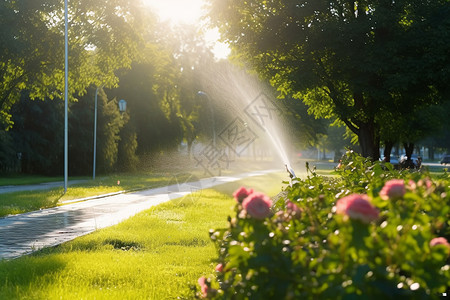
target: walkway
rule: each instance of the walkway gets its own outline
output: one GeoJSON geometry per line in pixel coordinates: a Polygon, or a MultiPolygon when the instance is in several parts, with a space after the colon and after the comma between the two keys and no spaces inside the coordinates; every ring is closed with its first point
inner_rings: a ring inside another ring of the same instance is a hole
{"type": "Polygon", "coordinates": [[[137,192],[120,194],[103,198],[69,204],[62,206],[4,218],[0,218],[0,259],[12,259],[46,247],[54,246],[92,232],[98,229],[114,225],[134,215],[155,205],[174,199],[185,196],[199,190],[249,177],[262,175],[279,171],[280,170],[266,170],[246,173],[228,177],[216,177],[205,179],[195,182],[179,184],[160,188],[146,190],[137,192]]]}

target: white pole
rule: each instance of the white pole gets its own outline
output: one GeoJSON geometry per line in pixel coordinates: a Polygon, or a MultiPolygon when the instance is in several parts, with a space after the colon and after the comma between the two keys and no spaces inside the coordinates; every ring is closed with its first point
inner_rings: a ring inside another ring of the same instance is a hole
{"type": "Polygon", "coordinates": [[[93,180],[95,180],[96,170],[96,147],[97,129],[97,98],[99,87],[96,88],[95,96],[95,100],[94,119],[94,139],[93,158],[93,180]]]}
{"type": "Polygon", "coordinates": [[[65,0],[65,114],[64,137],[64,191],[66,194],[68,185],[68,0],[65,0]]]}

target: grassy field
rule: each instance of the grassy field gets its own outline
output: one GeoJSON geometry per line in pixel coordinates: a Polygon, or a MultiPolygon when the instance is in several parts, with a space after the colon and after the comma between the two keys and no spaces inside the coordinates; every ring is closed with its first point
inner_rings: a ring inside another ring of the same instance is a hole
{"type": "Polygon", "coordinates": [[[244,185],[274,196],[282,189],[285,173],[250,178],[237,182],[220,185],[213,189],[199,191],[195,196],[168,202],[141,213],[116,226],[104,229],[53,248],[45,249],[32,255],[9,261],[0,261],[0,299],[174,299],[191,296],[189,285],[195,285],[200,276],[212,273],[216,263],[216,250],[209,238],[208,229],[225,227],[227,216],[231,214],[234,201],[231,195],[239,186],[244,185]]]}

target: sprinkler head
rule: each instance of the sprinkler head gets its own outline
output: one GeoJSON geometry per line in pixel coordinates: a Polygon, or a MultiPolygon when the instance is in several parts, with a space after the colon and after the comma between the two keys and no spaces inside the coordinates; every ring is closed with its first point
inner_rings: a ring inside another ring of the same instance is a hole
{"type": "Polygon", "coordinates": [[[294,170],[286,164],[285,165],[286,170],[288,173],[290,178],[292,179],[296,178],[296,176],[294,170]]]}

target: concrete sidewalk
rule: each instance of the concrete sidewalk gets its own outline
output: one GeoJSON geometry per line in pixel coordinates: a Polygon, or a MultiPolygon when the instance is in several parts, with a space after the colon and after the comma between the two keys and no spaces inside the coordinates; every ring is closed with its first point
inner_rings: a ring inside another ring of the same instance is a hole
{"type": "Polygon", "coordinates": [[[12,259],[46,247],[54,246],[92,232],[98,229],[114,225],[134,215],[155,205],[174,199],[188,195],[199,190],[249,177],[263,175],[280,171],[281,170],[265,170],[261,171],[250,172],[228,177],[223,176],[204,179],[198,181],[129,193],[125,193],[107,197],[73,203],[58,207],[8,217],[0,218],[0,259],[12,259]]]}

